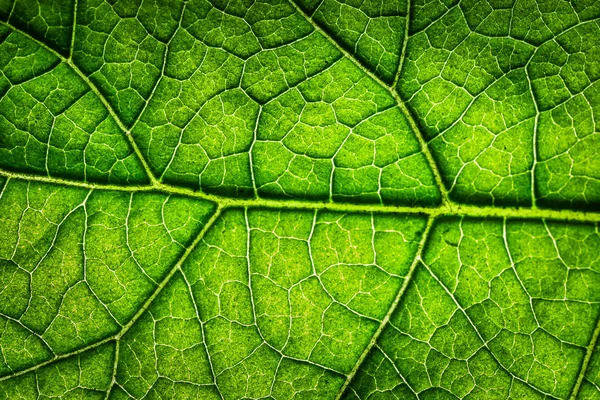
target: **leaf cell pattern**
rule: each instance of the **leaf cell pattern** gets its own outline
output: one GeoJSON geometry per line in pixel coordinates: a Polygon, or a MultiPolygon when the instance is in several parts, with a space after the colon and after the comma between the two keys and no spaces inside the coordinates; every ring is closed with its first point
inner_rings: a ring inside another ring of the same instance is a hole
{"type": "Polygon", "coordinates": [[[0,0],[0,399],[242,399],[600,399],[600,129],[600,4],[593,0],[363,0],[187,0],[0,0]]]}
{"type": "Polygon", "coordinates": [[[454,199],[479,204],[516,205],[554,204],[582,207],[597,207],[598,193],[597,167],[590,165],[598,147],[586,144],[597,140],[598,128],[592,116],[597,97],[598,18],[600,11],[596,2],[537,1],[533,0],[501,1],[483,1],[415,2],[413,20],[398,88],[400,94],[413,112],[439,164],[444,181],[454,199]]]}

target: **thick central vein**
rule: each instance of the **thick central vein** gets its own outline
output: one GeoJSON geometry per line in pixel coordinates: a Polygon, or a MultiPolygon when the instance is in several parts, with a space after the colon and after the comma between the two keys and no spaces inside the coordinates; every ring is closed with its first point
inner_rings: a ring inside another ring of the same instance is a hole
{"type": "Polygon", "coordinates": [[[156,192],[206,200],[218,204],[222,209],[233,208],[303,209],[308,210],[326,210],[344,212],[405,213],[426,215],[434,217],[441,216],[462,216],[479,218],[545,219],[549,220],[600,223],[600,212],[563,209],[553,209],[485,206],[464,204],[458,204],[451,202],[430,207],[414,205],[368,204],[338,203],[339,202],[299,200],[291,198],[282,200],[256,197],[248,199],[232,198],[174,186],[158,182],[149,185],[139,186],[123,186],[82,182],[50,177],[12,172],[0,169],[0,175],[6,178],[98,190],[130,192],[156,192]]]}

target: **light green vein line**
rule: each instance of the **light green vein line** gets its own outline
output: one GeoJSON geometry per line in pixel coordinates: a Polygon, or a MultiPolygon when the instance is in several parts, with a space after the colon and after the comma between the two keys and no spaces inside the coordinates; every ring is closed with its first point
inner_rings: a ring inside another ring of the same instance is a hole
{"type": "Polygon", "coordinates": [[[574,387],[569,400],[576,400],[580,389],[584,379],[592,356],[600,335],[600,315],[596,322],[596,326],[591,339],[588,347],[578,375],[577,380],[574,387]]]}
{"type": "Polygon", "coordinates": [[[535,116],[532,140],[532,154],[533,162],[530,173],[531,185],[531,194],[532,208],[536,208],[537,204],[536,191],[536,177],[535,172],[538,167],[538,134],[540,117],[541,115],[539,107],[534,94],[533,86],[529,70],[531,61],[535,58],[536,54],[540,47],[538,47],[531,56],[524,68],[531,96],[531,99],[535,108],[535,116]]]}
{"type": "Polygon", "coordinates": [[[64,360],[77,355],[81,354],[85,352],[99,347],[112,341],[116,340],[116,336],[111,336],[74,351],[57,356],[28,368],[18,371],[12,374],[0,377],[0,382],[7,380],[32,372],[49,365],[59,361],[64,360]]]}
{"type": "Polygon", "coordinates": [[[56,356],[50,359],[23,370],[1,377],[0,382],[7,380],[32,372],[61,360],[67,359],[71,357],[101,346],[112,341],[118,342],[135,323],[149,307],[175,274],[180,270],[183,263],[196,247],[221,214],[222,208],[217,208],[211,217],[203,227],[194,240],[186,249],[186,250],[174,265],[166,276],[155,289],[154,291],[132,318],[117,334],[111,336],[69,353],[56,356]]]}
{"type": "Polygon", "coordinates": [[[76,33],[77,20],[78,6],[78,0],[75,0],[74,2],[73,17],[73,21],[72,28],[70,45],[69,52],[69,60],[71,60],[73,56],[75,43],[76,33]]]}
{"type": "Polygon", "coordinates": [[[205,327],[205,323],[201,320],[199,309],[195,298],[194,297],[192,286],[188,280],[186,275],[180,267],[179,269],[187,288],[188,294],[193,305],[195,312],[197,320],[199,324],[202,340],[203,349],[206,355],[208,362],[212,381],[218,394],[221,399],[224,399],[223,395],[221,394],[220,389],[217,383],[216,375],[214,371],[213,361],[211,359],[207,344],[206,338],[205,327]]]}
{"type": "Polygon", "coordinates": [[[229,198],[160,183],[154,185],[134,186],[123,186],[86,183],[42,176],[10,172],[0,169],[0,176],[13,179],[89,189],[130,192],[159,192],[169,194],[201,199],[218,204],[222,209],[248,207],[252,208],[326,210],[345,212],[403,213],[428,215],[432,217],[443,216],[461,216],[479,218],[545,219],[562,221],[591,222],[600,223],[600,212],[585,211],[564,209],[558,210],[554,209],[482,206],[450,203],[432,207],[367,204],[338,203],[326,201],[310,201],[292,199],[284,200],[258,198],[248,199],[229,198]]]}
{"type": "Polygon", "coordinates": [[[306,13],[296,4],[294,0],[289,1],[301,15],[322,35],[339,51],[359,68],[368,76],[376,82],[390,94],[394,99],[406,118],[418,141],[422,152],[425,156],[432,172],[437,185],[442,196],[442,204],[444,205],[450,202],[449,196],[438,166],[429,149],[427,141],[417,125],[408,109],[394,88],[389,86],[373,73],[362,65],[357,59],[342,46],[338,43],[306,13]]]}
{"type": "Polygon", "coordinates": [[[421,255],[426,244],[432,226],[435,220],[434,218],[429,218],[425,229],[420,240],[415,256],[403,283],[389,309],[378,328],[372,337],[369,343],[363,351],[356,364],[347,377],[346,380],[336,396],[336,400],[340,400],[346,390],[353,380],[356,374],[373,347],[376,343],[381,334],[387,325],[392,315],[398,306],[408,286],[412,281],[412,277],[417,267],[421,261],[421,255]]]}
{"type": "Polygon", "coordinates": [[[113,368],[111,376],[111,381],[106,392],[105,400],[108,400],[114,386],[117,382],[116,376],[117,374],[119,360],[120,352],[120,343],[117,339],[115,342],[115,350],[114,357],[113,368]]]}
{"type": "Polygon", "coordinates": [[[406,55],[406,51],[409,37],[410,27],[410,18],[411,0],[407,0],[406,14],[405,19],[405,27],[403,40],[398,65],[394,79],[391,86],[395,92],[400,78],[406,55]]]}
{"type": "Polygon", "coordinates": [[[194,251],[197,246],[204,237],[208,230],[212,227],[214,223],[219,217],[222,211],[222,207],[217,207],[217,208],[211,217],[207,222],[191,244],[187,247],[185,251],[169,272],[156,288],[152,294],[144,303],[132,318],[121,330],[116,336],[117,340],[121,339],[149,307],[154,300],[161,292],[175,274],[180,270],[181,266],[192,252],[194,251]]]}
{"type": "Polygon", "coordinates": [[[128,129],[123,123],[105,97],[101,93],[94,83],[75,65],[71,58],[67,58],[41,41],[36,39],[26,32],[4,21],[0,21],[1,24],[25,36],[29,39],[33,41],[41,47],[50,52],[62,62],[68,65],[87,85],[90,89],[100,100],[123,133],[132,147],[136,155],[140,161],[149,179],[153,184],[158,182],[145,158],[143,156],[137,144],[133,139],[128,129]]]}

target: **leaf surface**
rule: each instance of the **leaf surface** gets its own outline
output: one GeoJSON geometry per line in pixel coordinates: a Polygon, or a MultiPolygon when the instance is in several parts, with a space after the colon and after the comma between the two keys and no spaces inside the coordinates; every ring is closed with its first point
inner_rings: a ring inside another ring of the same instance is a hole
{"type": "Polygon", "coordinates": [[[600,128],[600,8],[596,1],[528,0],[296,1],[0,0],[0,398],[196,399],[600,399],[600,227],[600,128]]]}

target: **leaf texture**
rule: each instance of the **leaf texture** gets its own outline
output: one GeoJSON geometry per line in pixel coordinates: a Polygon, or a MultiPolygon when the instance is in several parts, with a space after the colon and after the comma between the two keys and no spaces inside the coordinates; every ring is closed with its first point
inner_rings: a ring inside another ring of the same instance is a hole
{"type": "Polygon", "coordinates": [[[0,0],[0,399],[424,399],[600,399],[600,86],[600,6],[595,0],[363,0],[187,0],[0,0]]]}

